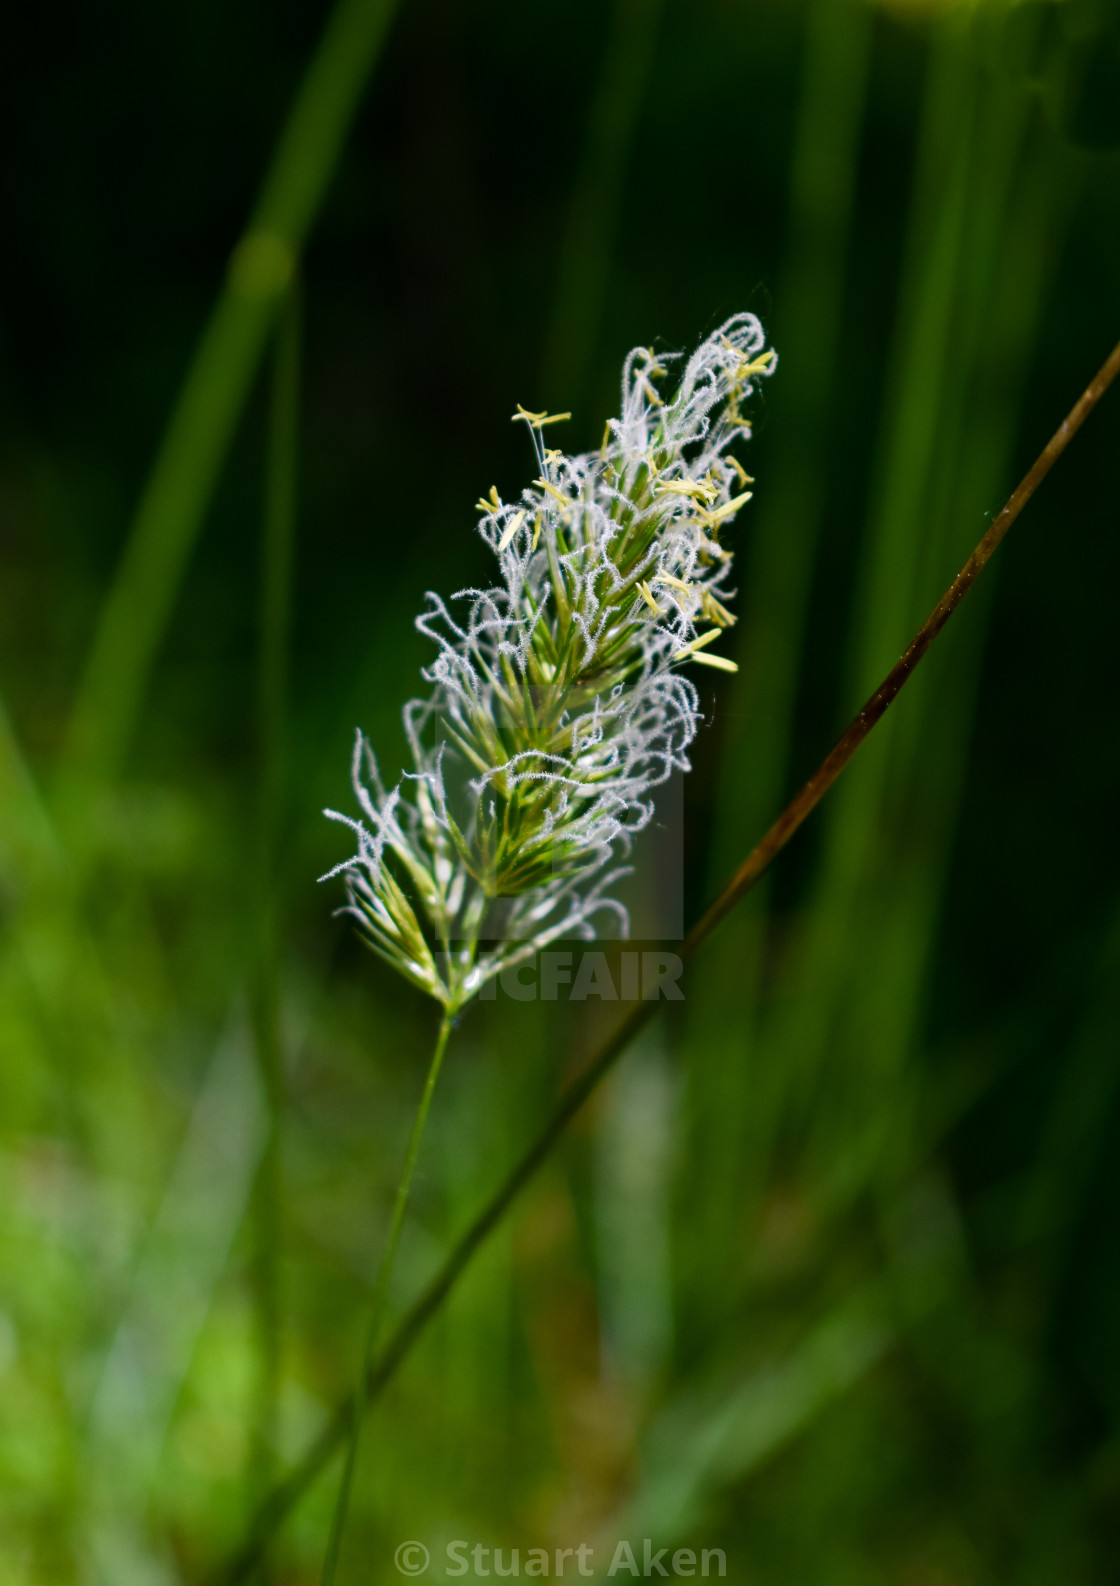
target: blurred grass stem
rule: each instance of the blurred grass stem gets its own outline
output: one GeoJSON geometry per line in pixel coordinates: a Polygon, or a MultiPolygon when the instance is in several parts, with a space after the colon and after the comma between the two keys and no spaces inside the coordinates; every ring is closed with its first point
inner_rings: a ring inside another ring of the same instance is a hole
{"type": "Polygon", "coordinates": [[[120,565],[103,607],[72,712],[60,770],[59,798],[68,829],[81,832],[89,794],[119,775],[128,752],[153,665],[186,568],[273,325],[295,273],[299,256],[327,191],[395,7],[395,0],[338,0],[301,83],[244,235],[233,251],[223,287],[196,350],[140,500],[120,565]]]}
{"type": "MultiPolygon", "coordinates": [[[[549,1155],[569,1124],[637,1034],[656,1013],[659,1003],[639,1001],[562,1094],[544,1127],[467,1230],[379,1353],[368,1350],[358,1389],[339,1406],[322,1433],[288,1477],[275,1488],[259,1511],[245,1546],[214,1579],[228,1586],[247,1580],[259,1562],[262,1548],[337,1450],[374,1397],[392,1377],[481,1246],[549,1155]]],[[[679,955],[687,961],[757,882],[828,791],[903,688],[1031,498],[1120,371],[1119,341],[992,523],[907,648],[812,775],[758,843],[682,943],[679,955]]]]}
{"type": "MultiPolygon", "coordinates": [[[[760,829],[786,792],[801,664],[820,529],[826,513],[830,414],[836,382],[861,133],[864,120],[873,25],[873,9],[851,0],[813,0],[806,19],[805,52],[790,177],[788,254],[775,305],[775,340],[782,350],[782,375],[770,400],[769,430],[773,438],[772,482],[761,498],[752,528],[736,659],[739,664],[721,752],[720,793],[708,867],[713,888],[738,856],[742,829],[760,829]]],[[[734,1040],[744,1062],[716,1062],[723,1039],[712,1040],[717,998],[701,995],[691,1002],[689,1020],[690,1130],[705,1164],[685,1216],[709,1232],[683,1244],[698,1256],[693,1283],[707,1308],[724,1308],[733,1298],[725,1267],[700,1253],[726,1247],[742,1217],[744,1166],[756,1183],[767,1156],[756,1140],[773,1106],[759,1091],[769,1081],[755,1068],[749,1079],[745,1057],[757,1047],[761,1017],[760,992],[769,936],[767,887],[762,888],[702,972],[713,988],[731,971],[738,989],[734,1040]]]]}
{"type": "Polygon", "coordinates": [[[445,1013],[441,1020],[435,1045],[409,1139],[404,1166],[395,1196],[388,1237],[375,1283],[357,1390],[346,1406],[346,1456],[321,1575],[321,1586],[333,1586],[359,1446],[361,1428],[371,1395],[371,1384],[376,1380],[377,1348],[384,1319],[389,1288],[420,1145],[454,1018],[451,1013],[445,1013]]]}
{"type": "Polygon", "coordinates": [[[280,1255],[282,1222],[282,1140],[283,1090],[277,882],[278,837],[283,805],[286,755],[287,665],[296,510],[301,327],[299,288],[294,282],[286,297],[276,333],[262,529],[257,687],[258,789],[255,909],[257,940],[253,1010],[256,1051],[267,1109],[267,1130],[257,1189],[257,1308],[261,1344],[260,1391],[256,1432],[257,1482],[263,1489],[270,1480],[276,1440],[281,1343],[280,1255]]]}

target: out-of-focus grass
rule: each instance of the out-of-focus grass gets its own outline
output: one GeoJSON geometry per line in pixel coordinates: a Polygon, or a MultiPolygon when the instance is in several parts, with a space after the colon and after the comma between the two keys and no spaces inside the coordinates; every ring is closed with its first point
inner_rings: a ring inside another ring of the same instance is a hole
{"type": "MultiPolygon", "coordinates": [[[[301,252],[336,166],[394,8],[391,0],[340,0],[310,61],[247,226],[231,257],[227,278],[202,337],[141,499],[124,557],[104,605],[75,704],[63,767],[62,806],[95,797],[100,783],[120,775],[151,668],[224,457],[243,409],[270,329],[297,270],[301,252]]],[[[84,824],[75,811],[79,847],[84,824]]]]}
{"type": "MultiPolygon", "coordinates": [[[[78,702],[68,735],[38,733],[17,597],[0,592],[6,714],[0,714],[0,1207],[0,1575],[16,1583],[194,1581],[238,1536],[254,1493],[312,1439],[353,1374],[395,1172],[436,1021],[358,949],[309,881],[335,854],[311,812],[341,798],[354,715],[383,740],[425,654],[408,627],[424,586],[452,589],[481,575],[466,527],[474,494],[528,466],[504,430],[552,327],[551,376],[586,392],[613,372],[625,346],[749,301],[764,311],[784,361],[753,447],[758,509],[744,547],[738,680],[721,692],[690,783],[693,903],[712,890],[926,612],[1012,478],[1109,339],[1112,165],[1069,149],[1042,67],[1013,70],[991,5],[914,25],[846,0],[715,6],[701,15],[622,0],[602,41],[592,14],[464,19],[406,6],[359,147],[385,180],[340,153],[390,8],[345,6],[311,70],[315,161],[295,119],[273,182],[249,230],[281,238],[268,294],[248,300],[243,252],[184,392],[118,575],[85,660],[58,640],[78,702]],[[337,166],[326,242],[306,265],[306,364],[298,375],[291,321],[279,340],[271,422],[251,390],[288,273],[337,166]],[[1056,325],[1085,325],[1051,290],[1070,228],[1070,255],[1091,330],[1065,362],[1056,325]],[[334,286],[347,253],[362,252],[356,285],[334,286]],[[296,659],[285,681],[290,578],[296,659]],[[211,505],[217,533],[188,560],[211,505]],[[265,474],[263,558],[253,533],[265,474]]],[[[374,1414],[362,1453],[339,1579],[386,1574],[398,1541],[597,1547],[600,1566],[619,1535],[727,1549],[730,1575],[762,1582],[1104,1582],[1114,1557],[1117,1478],[1116,1276],[1107,1233],[1115,1209],[1116,943],[1109,855],[1063,891],[1077,846],[1056,827],[1016,829],[1035,782],[1059,811],[1071,769],[1044,763],[1062,711],[1087,735],[1084,829],[1105,830],[1095,800],[1116,769],[1092,676],[1079,680],[1069,652],[1102,653],[1078,628],[1097,590],[1030,575],[1030,536],[1063,547],[1062,509],[1041,500],[997,592],[975,597],[768,888],[690,972],[684,1015],[651,1029],[467,1277],[374,1414]],[[1031,706],[1032,743],[994,766],[974,737],[977,707],[1022,670],[1062,680],[1031,706]],[[1037,924],[984,912],[1004,865],[1036,868],[1037,924]],[[992,917],[1033,968],[1019,977],[983,931],[992,917]],[[960,871],[978,827],[991,880],[960,871]],[[1029,636],[1051,634],[1041,674],[1029,636]]],[[[441,1083],[391,1300],[403,1307],[531,1130],[602,1010],[500,1001],[467,1014],[441,1083]]],[[[86,596],[90,570],[16,535],[0,551],[8,591],[27,578],[44,613],[86,596]]],[[[271,1556],[275,1580],[315,1580],[333,1499],[326,1480],[301,1504],[271,1556]]],[[[1092,537],[1102,500],[1089,437],[1047,489],[1092,537]]]]}

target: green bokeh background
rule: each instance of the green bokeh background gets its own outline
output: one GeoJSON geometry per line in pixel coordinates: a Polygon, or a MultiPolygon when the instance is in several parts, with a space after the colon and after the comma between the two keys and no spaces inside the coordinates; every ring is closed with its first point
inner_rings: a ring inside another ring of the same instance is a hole
{"type": "MultiPolygon", "coordinates": [[[[201,1583],[237,1545],[259,1498],[317,1434],[357,1370],[366,1305],[437,1012],[364,950],[315,878],[346,851],[320,807],[347,807],[350,741],[360,723],[392,775],[405,752],[399,714],[429,650],[412,625],[428,587],[447,593],[490,576],[470,504],[493,484],[512,496],[533,472],[513,404],[573,410],[566,446],[596,444],[630,345],[687,348],[737,308],[759,312],[782,360],[756,409],[755,500],[737,522],[740,674],[699,677],[707,716],[686,788],[686,919],[694,920],[901,649],[1120,332],[1120,12],[1102,0],[877,8],[852,0],[569,0],[564,4],[342,1],[341,22],[316,5],[232,3],[25,11],[4,51],[0,424],[0,1578],[9,1583],[201,1583]],[[311,60],[319,62],[277,186],[253,205],[311,60]]],[[[1114,1580],[1120,1544],[1120,1000],[1115,463],[1119,417],[1113,394],[1076,442],[888,719],[768,880],[685,971],[686,1000],[651,1024],[489,1245],[370,1416],[338,1580],[393,1581],[396,1544],[422,1538],[442,1580],[446,1546],[593,1547],[601,1575],[619,1538],[726,1551],[729,1578],[762,1586],[1073,1586],[1114,1580]]],[[[497,1000],[463,1016],[440,1084],[393,1288],[397,1311],[417,1293],[617,1009],[497,1000]]],[[[302,1500],[261,1565],[274,1583],[317,1581],[338,1466],[302,1500]]]]}

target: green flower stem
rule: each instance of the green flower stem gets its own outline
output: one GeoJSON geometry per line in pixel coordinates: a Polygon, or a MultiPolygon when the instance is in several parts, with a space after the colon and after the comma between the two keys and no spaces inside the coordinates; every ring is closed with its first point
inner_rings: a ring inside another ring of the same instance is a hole
{"type": "Polygon", "coordinates": [[[419,1149],[454,1018],[453,1009],[443,1015],[408,1144],[405,1162],[396,1193],[388,1237],[376,1279],[357,1390],[347,1404],[348,1437],[345,1462],[321,1576],[321,1586],[332,1586],[334,1579],[359,1446],[361,1427],[370,1398],[370,1386],[375,1379],[376,1353],[386,1308],[388,1292],[419,1149]]]}
{"type": "MultiPolygon", "coordinates": [[[[549,1155],[568,1125],[661,1004],[640,1001],[561,1095],[543,1129],[448,1255],[444,1263],[376,1356],[369,1351],[357,1390],[339,1405],[323,1432],[285,1480],[276,1487],[259,1510],[245,1545],[212,1579],[221,1586],[237,1586],[251,1578],[264,1546],[347,1437],[348,1431],[396,1371],[492,1230],[549,1155]]],[[[682,943],[678,956],[687,961],[759,880],[827,792],[898,695],[1030,499],[1120,371],[1120,341],[1017,487],[907,648],[813,774],[765,834],[682,943]]]]}

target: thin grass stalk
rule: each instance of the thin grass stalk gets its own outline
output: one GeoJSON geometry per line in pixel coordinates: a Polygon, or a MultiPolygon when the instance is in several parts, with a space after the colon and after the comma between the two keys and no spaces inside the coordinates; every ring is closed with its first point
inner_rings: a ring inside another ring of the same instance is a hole
{"type": "Polygon", "coordinates": [[[617,232],[628,158],[654,58],[665,0],[615,0],[610,30],[589,113],[585,139],[561,253],[555,300],[545,346],[542,388],[553,407],[575,407],[593,361],[607,294],[612,253],[617,232]]]}
{"type": "MultiPolygon", "coordinates": [[[[895,727],[890,774],[883,789],[880,819],[881,844],[866,883],[868,894],[859,948],[878,968],[861,982],[845,1013],[841,1088],[849,1093],[851,1111],[830,1085],[834,1105],[813,1120],[811,1151],[819,1165],[835,1155],[836,1139],[845,1131],[858,1156],[861,1136],[880,1134],[879,1148],[863,1151],[866,1168],[881,1163],[880,1194],[888,1200],[899,1175],[907,1173],[916,1147],[914,1108],[903,1106],[909,1120],[883,1132],[874,1122],[875,1096],[894,1091],[915,1095],[921,1076],[902,1067],[916,1050],[962,799],[968,749],[979,693],[981,666],[995,584],[989,580],[970,624],[956,632],[895,727]]],[[[952,556],[951,524],[978,519],[1006,477],[1040,310],[1068,209],[1068,184],[1060,183],[1062,165],[1048,149],[1019,162],[1014,188],[997,148],[995,168],[986,170],[971,203],[981,229],[969,247],[963,294],[970,299],[958,339],[962,370],[974,370],[967,387],[948,396],[939,455],[946,457],[955,488],[942,490],[932,510],[924,586],[929,587],[936,565],[952,556]],[[993,220],[1000,234],[985,241],[982,231],[993,220]]]]}
{"type": "Polygon", "coordinates": [[[82,822],[91,793],[118,777],[130,745],[158,649],[164,635],[186,567],[251,388],[273,324],[296,271],[298,258],[328,189],[395,8],[395,0],[338,0],[300,85],[245,232],[233,252],[222,289],[194,355],[138,505],[118,570],[103,606],[75,701],[59,771],[58,799],[69,828],[88,843],[90,834],[82,822]]]}
{"type": "Polygon", "coordinates": [[[256,1483],[260,1489],[270,1485],[276,1442],[281,1349],[280,1271],[283,1215],[282,1129],[283,1099],[277,862],[286,766],[288,650],[297,493],[301,318],[298,284],[292,284],[278,324],[274,355],[261,546],[257,700],[258,767],[255,898],[257,943],[253,1008],[255,1047],[268,1116],[256,1194],[257,1232],[256,1293],[260,1347],[260,1379],[255,1431],[256,1483]]]}
{"type": "MultiPolygon", "coordinates": [[[[835,392],[846,270],[873,29],[872,8],[852,0],[815,0],[806,17],[803,72],[791,172],[788,258],[774,307],[783,347],[783,377],[774,394],[772,483],[760,502],[751,529],[731,707],[726,713],[715,829],[708,862],[713,884],[733,861],[738,831],[761,827],[786,790],[799,674],[817,542],[826,506],[829,415],[835,392]]],[[[711,1249],[724,1250],[743,1214],[743,1166],[759,1157],[745,1143],[771,1109],[758,1090],[765,1077],[749,1059],[756,1045],[760,975],[769,935],[766,885],[760,888],[721,947],[702,967],[700,992],[688,1003],[692,1130],[705,1165],[686,1213],[691,1230],[699,1218],[709,1231],[685,1242],[698,1258],[689,1290],[709,1290],[705,1304],[728,1305],[733,1299],[722,1263],[710,1260],[711,1249]],[[734,1030],[711,1040],[718,999],[704,995],[704,985],[724,986],[731,974],[737,991],[734,1030]],[[736,1064],[715,1062],[730,1033],[741,1060],[736,1064]]]]}
{"type": "MultiPolygon", "coordinates": [[[[847,787],[849,839],[861,822],[863,859],[837,900],[817,904],[849,927],[838,934],[835,976],[808,994],[825,996],[830,1010],[828,1039],[839,1069],[827,1107],[812,1104],[820,1086],[805,1085],[808,1173],[835,1214],[873,1180],[888,1198],[897,1174],[911,1172],[914,1140],[910,1121],[919,1075],[906,1067],[917,1039],[952,840],[959,813],[969,732],[980,685],[980,667],[994,587],[989,579],[968,623],[945,641],[935,667],[926,671],[876,750],[876,764],[857,812],[854,790],[847,787]]],[[[1000,390],[1006,420],[995,429],[977,423],[983,403],[976,392],[992,356],[1009,359],[1022,378],[1032,342],[1041,277],[1008,243],[1024,241],[1037,254],[1031,235],[1008,238],[1008,224],[1022,160],[1026,107],[1021,97],[996,80],[980,95],[966,177],[959,195],[958,245],[950,307],[952,378],[941,380],[930,401],[923,529],[911,547],[912,580],[919,599],[936,586],[959,549],[950,542],[957,525],[975,523],[1003,481],[1023,379],[1000,390]],[[1015,285],[992,303],[1000,259],[1014,260],[1015,285]]],[[[814,1066],[826,1057],[820,1048],[806,1057],[814,1066]]],[[[803,994],[795,981],[788,993],[794,1001],[803,994]]]]}
{"type": "MultiPolygon", "coordinates": [[[[487,1238],[548,1157],[566,1129],[636,1035],[652,1019],[660,1003],[638,1002],[562,1093],[544,1127],[458,1242],[419,1298],[406,1313],[382,1350],[371,1360],[357,1391],[339,1405],[322,1433],[285,1481],[279,1484],[259,1510],[244,1547],[211,1577],[222,1586],[239,1586],[255,1569],[263,1546],[346,1439],[358,1402],[367,1406],[387,1384],[487,1238]]],[[[683,942],[679,954],[688,961],[751,890],[810,815],[880,721],[990,561],[1001,542],[1120,371],[1119,341],[1010,497],[902,655],[851,722],[826,757],[735,872],[683,942]]]]}
{"type": "MultiPolygon", "coordinates": [[[[928,520],[939,420],[951,362],[953,316],[965,237],[965,204],[974,149],[974,126],[978,94],[977,69],[959,19],[942,22],[931,43],[916,172],[912,190],[905,265],[873,479],[873,493],[851,621],[845,693],[859,698],[888,654],[896,654],[919,596],[915,586],[928,520]]],[[[824,852],[809,908],[810,928],[803,947],[785,967],[780,997],[766,1023],[767,1062],[783,1072],[783,1108],[802,1112],[814,1102],[816,1076],[835,1028],[838,1001],[846,994],[850,964],[847,950],[863,883],[874,860],[890,744],[880,738],[831,807],[823,835],[824,852]]]]}
{"type": "Polygon", "coordinates": [[[444,1011],[410,1136],[404,1165],[395,1196],[388,1237],[375,1282],[357,1389],[351,1399],[344,1466],[333,1515],[321,1577],[321,1586],[333,1586],[359,1448],[361,1430],[369,1400],[368,1386],[373,1378],[376,1356],[386,1309],[389,1289],[420,1146],[449,1036],[455,1021],[452,1013],[444,1011]]]}
{"type": "MultiPolygon", "coordinates": [[[[814,1106],[802,1121],[806,1178],[816,1186],[817,1216],[834,1219],[870,1188],[887,1222],[924,1151],[924,1072],[912,1063],[929,990],[932,959],[963,794],[967,750],[976,707],[994,583],[988,580],[967,627],[956,629],[892,726],[889,762],[879,790],[876,820],[878,839],[848,911],[860,928],[849,932],[829,1040],[838,1058],[828,1086],[829,1106],[814,1106]]],[[[952,526],[978,520],[1006,478],[1040,309],[1076,188],[1065,162],[1044,135],[1027,138],[1027,107],[1013,87],[989,78],[981,109],[954,321],[955,377],[943,392],[936,450],[939,463],[917,579],[923,590],[935,586],[942,567],[957,554],[952,526]]]]}

